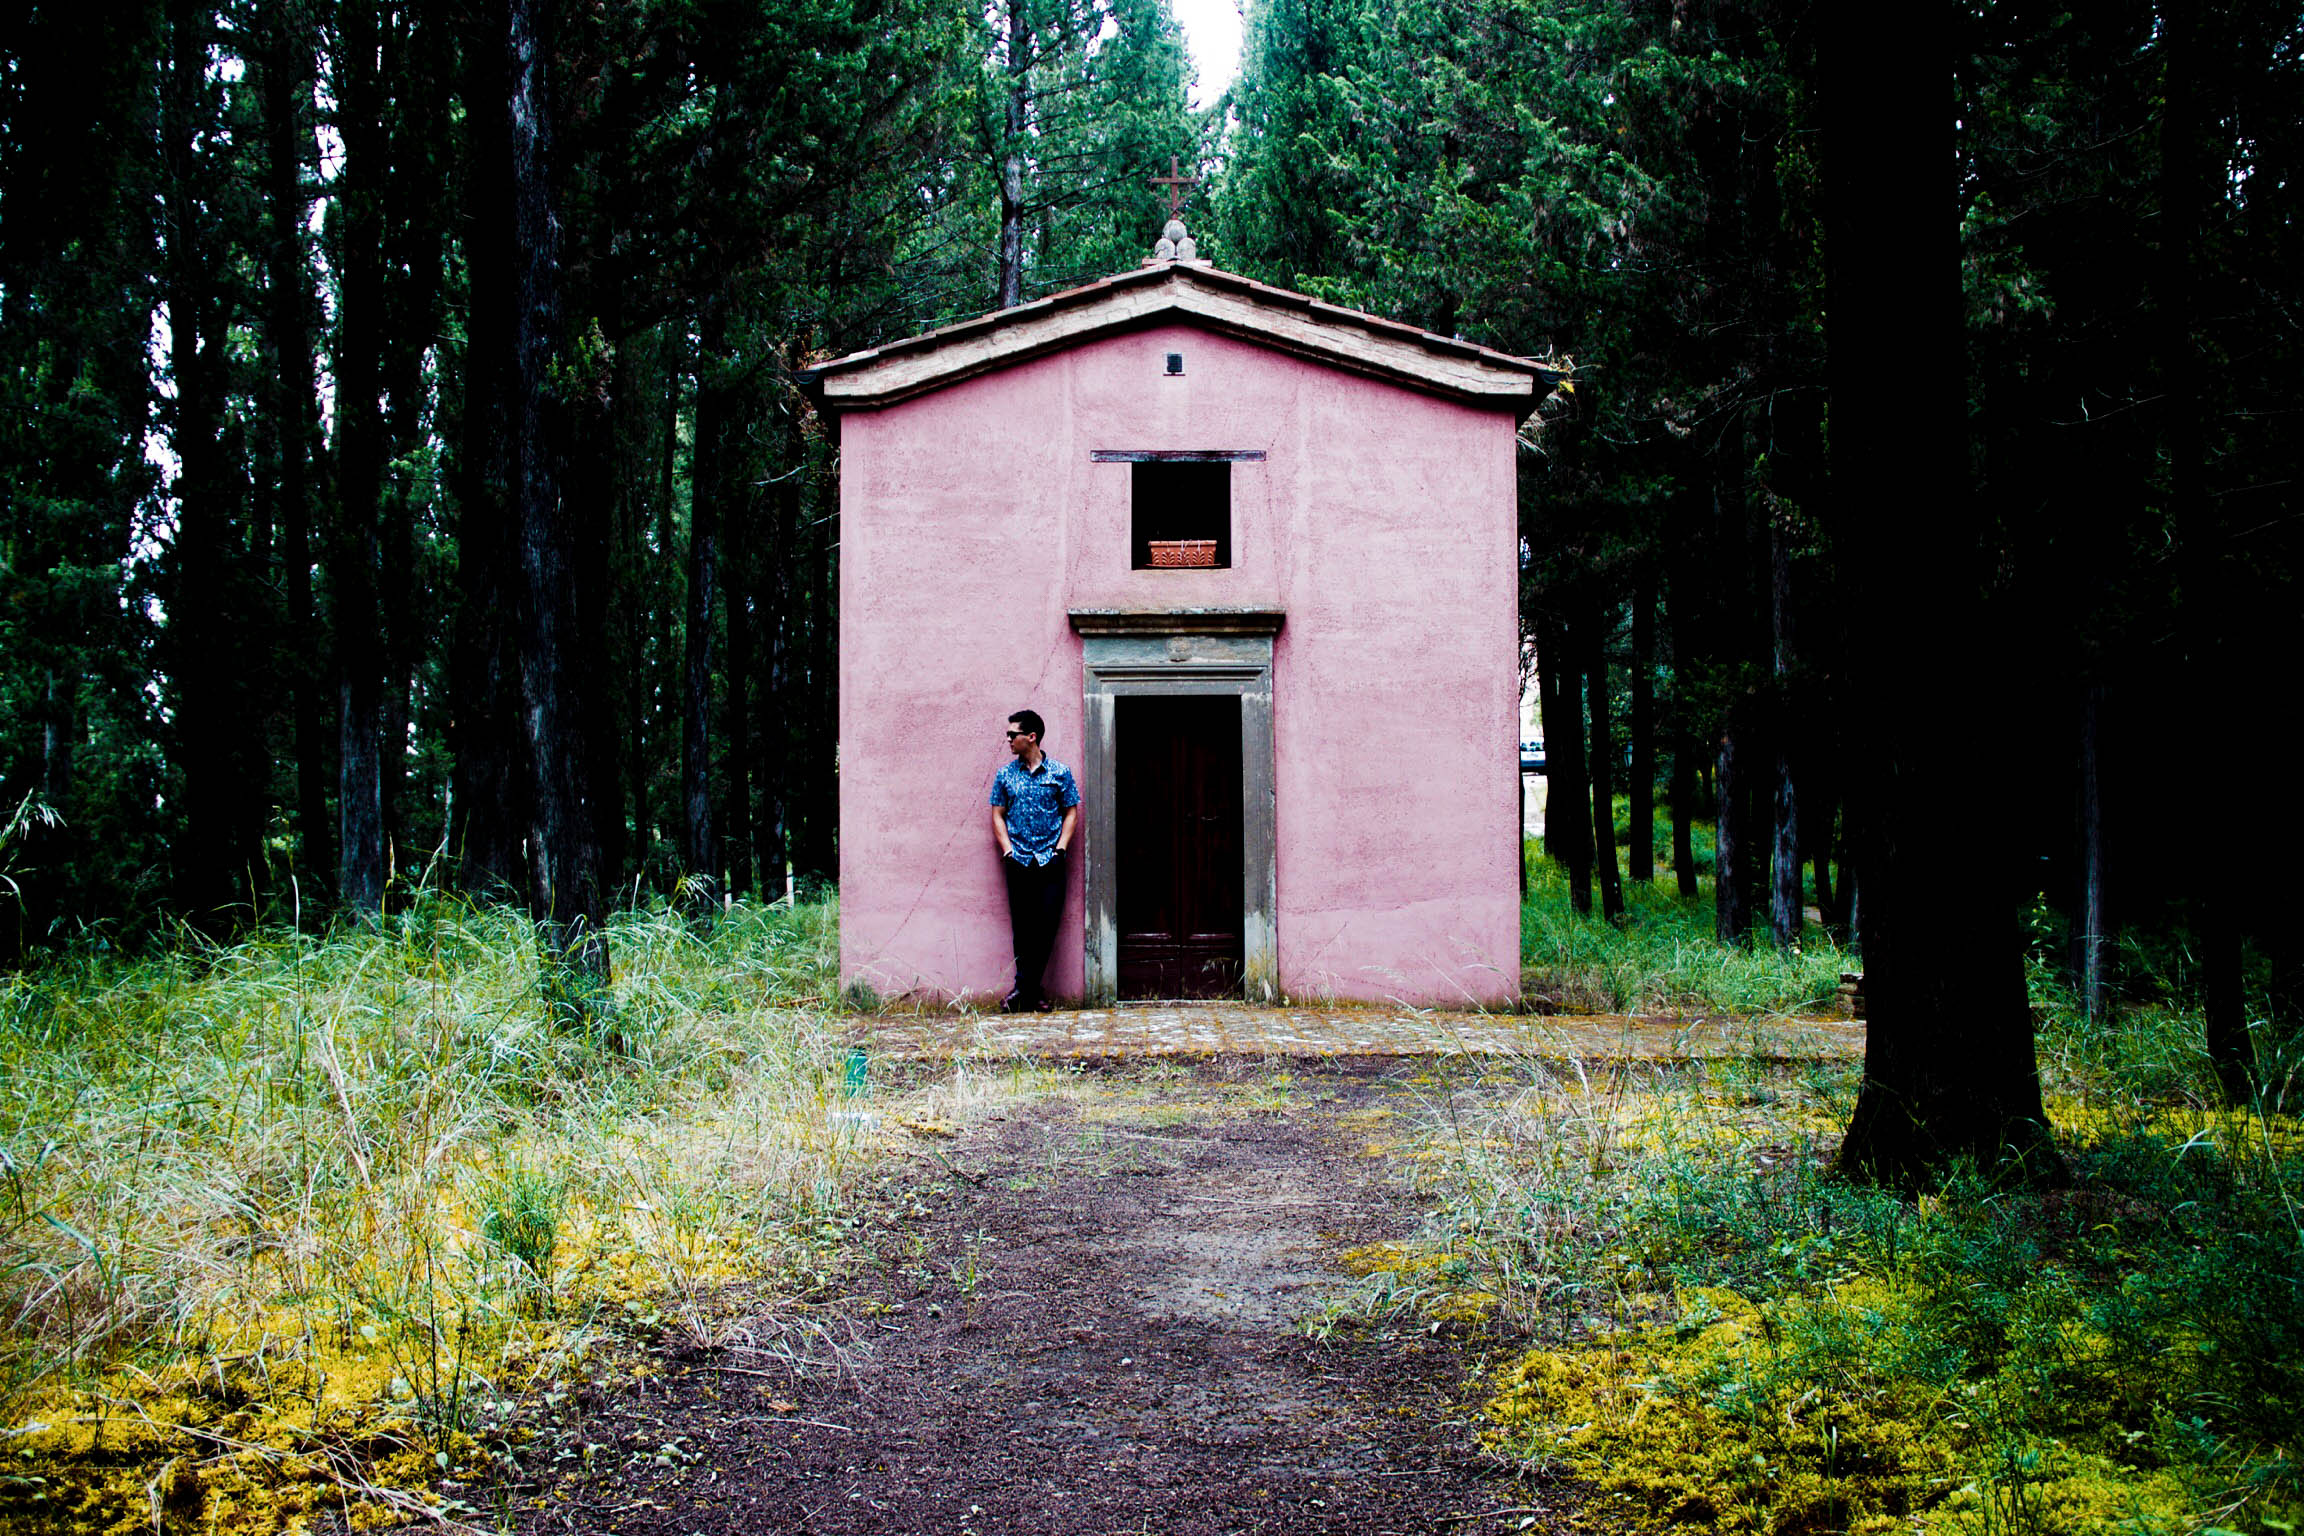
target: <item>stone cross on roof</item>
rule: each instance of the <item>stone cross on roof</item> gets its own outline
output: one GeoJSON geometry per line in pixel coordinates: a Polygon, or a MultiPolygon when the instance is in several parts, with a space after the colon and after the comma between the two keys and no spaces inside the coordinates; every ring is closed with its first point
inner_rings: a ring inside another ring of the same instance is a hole
{"type": "Polygon", "coordinates": [[[1184,195],[1181,189],[1199,185],[1199,178],[1180,175],[1176,156],[1172,155],[1169,175],[1149,178],[1153,185],[1165,185],[1168,189],[1170,206],[1168,219],[1149,263],[1171,260],[1196,260],[1196,244],[1188,234],[1180,215],[1184,195]]]}
{"type": "Polygon", "coordinates": [[[1169,213],[1172,220],[1179,215],[1186,194],[1180,189],[1200,185],[1200,178],[1183,176],[1179,173],[1177,156],[1172,155],[1169,175],[1149,178],[1152,185],[1167,185],[1169,200],[1169,213]]]}

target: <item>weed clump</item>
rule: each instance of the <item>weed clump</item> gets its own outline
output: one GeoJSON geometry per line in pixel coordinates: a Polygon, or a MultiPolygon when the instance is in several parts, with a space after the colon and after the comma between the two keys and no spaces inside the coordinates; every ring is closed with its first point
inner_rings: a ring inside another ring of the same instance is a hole
{"type": "Polygon", "coordinates": [[[836,908],[733,908],[702,932],[665,910],[628,913],[613,923],[615,1039],[555,1027],[538,995],[534,928],[516,914],[428,893],[378,926],[315,936],[283,932],[135,960],[83,956],[0,985],[0,1409],[11,1475],[0,1481],[0,1530],[271,1529],[335,1506],[398,1520],[433,1505],[424,1483],[509,1468],[520,1452],[515,1399],[532,1384],[594,1369],[614,1333],[673,1327],[706,1339],[724,1326],[714,1297],[728,1282],[763,1275],[803,1297],[836,1279],[838,1223],[866,1151],[835,1119],[845,1046],[836,1014],[836,908]]]}
{"type": "MultiPolygon", "coordinates": [[[[1491,1324],[1517,1340],[1488,1378],[1485,1439],[1500,1453],[1593,1487],[1608,1518],[1643,1531],[1909,1531],[2129,1536],[2288,1532],[2304,1522],[2304,1147],[2275,1058],[2251,1107],[2222,1108],[2196,1016],[2162,1000],[2116,1026],[2086,1022],[2049,980],[2034,976],[2049,1115],[2074,1177],[2064,1189],[2008,1189],[1972,1170],[1917,1198],[1836,1180],[1831,1163],[1859,1081],[1855,1066],[1727,1060],[1635,1069],[1519,1062],[1520,1086],[1505,1098],[1473,1085],[1436,1084],[1425,1120],[1420,1175],[1432,1204],[1423,1261],[1393,1262],[1397,1298],[1444,1261],[1466,1269],[1448,1284],[1501,1299],[1491,1324]]],[[[1728,953],[1690,968],[1717,977],[1739,961],[1728,953]]]]}

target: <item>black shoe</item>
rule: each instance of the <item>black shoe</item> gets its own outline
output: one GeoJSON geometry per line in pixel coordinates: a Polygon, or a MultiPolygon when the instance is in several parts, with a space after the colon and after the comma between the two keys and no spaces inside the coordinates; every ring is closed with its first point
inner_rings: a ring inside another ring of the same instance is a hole
{"type": "Polygon", "coordinates": [[[1038,999],[1032,1006],[1032,1011],[1039,1013],[1048,1013],[1053,1011],[1053,1005],[1051,1000],[1044,996],[1038,999]]]}
{"type": "Polygon", "coordinates": [[[999,1011],[1004,1014],[1011,1014],[1025,1011],[1026,1005],[1019,1000],[1019,996],[1016,992],[1012,991],[1000,1001],[999,1011]]]}

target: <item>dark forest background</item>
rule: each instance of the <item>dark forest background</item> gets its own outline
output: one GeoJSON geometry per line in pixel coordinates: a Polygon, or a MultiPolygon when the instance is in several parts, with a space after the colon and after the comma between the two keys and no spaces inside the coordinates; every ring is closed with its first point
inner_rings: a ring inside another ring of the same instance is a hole
{"type": "Polygon", "coordinates": [[[2036,1109],[2021,946],[2050,944],[2097,1010],[2130,984],[2118,944],[2151,948],[2203,1003],[2211,1048],[2236,1093],[2299,1007],[2284,787],[2299,621],[2304,29],[2292,4],[1973,4],[1900,20],[1895,48],[1816,4],[1629,0],[1258,0],[1238,85],[1204,114],[1187,108],[1188,59],[1162,0],[710,0],[164,3],[12,11],[0,31],[0,954],[384,912],[426,883],[520,896],[580,950],[615,904],[819,888],[835,868],[836,455],[795,382],[807,363],[1125,269],[1150,250],[1166,205],[1146,179],[1177,157],[1204,175],[1193,231],[1217,265],[1573,369],[1523,437],[1524,662],[1542,676],[1554,812],[1546,841],[1580,905],[1620,915],[1624,880],[1698,883],[1692,824],[1712,821],[1720,936],[1796,944],[1808,910],[1863,948],[1875,1019],[1873,1067],[1946,1145],[1990,1146],[2036,1109]]]}

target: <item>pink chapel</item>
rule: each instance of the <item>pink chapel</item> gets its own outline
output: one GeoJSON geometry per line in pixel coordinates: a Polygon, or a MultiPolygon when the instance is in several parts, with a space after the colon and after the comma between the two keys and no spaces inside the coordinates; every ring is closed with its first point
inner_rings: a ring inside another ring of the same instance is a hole
{"type": "Polygon", "coordinates": [[[1437,1006],[1508,1005],[1518,996],[1520,958],[1516,434],[1556,377],[1538,363],[1328,304],[1214,269],[1172,220],[1155,258],[1133,272],[814,367],[803,381],[841,440],[840,783],[841,974],[889,998],[986,1003],[1002,996],[1013,972],[1004,891],[986,803],[1007,714],[1031,707],[1047,720],[1046,751],[1076,773],[1083,816],[1048,989],[1093,1007],[1133,998],[1351,999],[1437,1006]]]}

